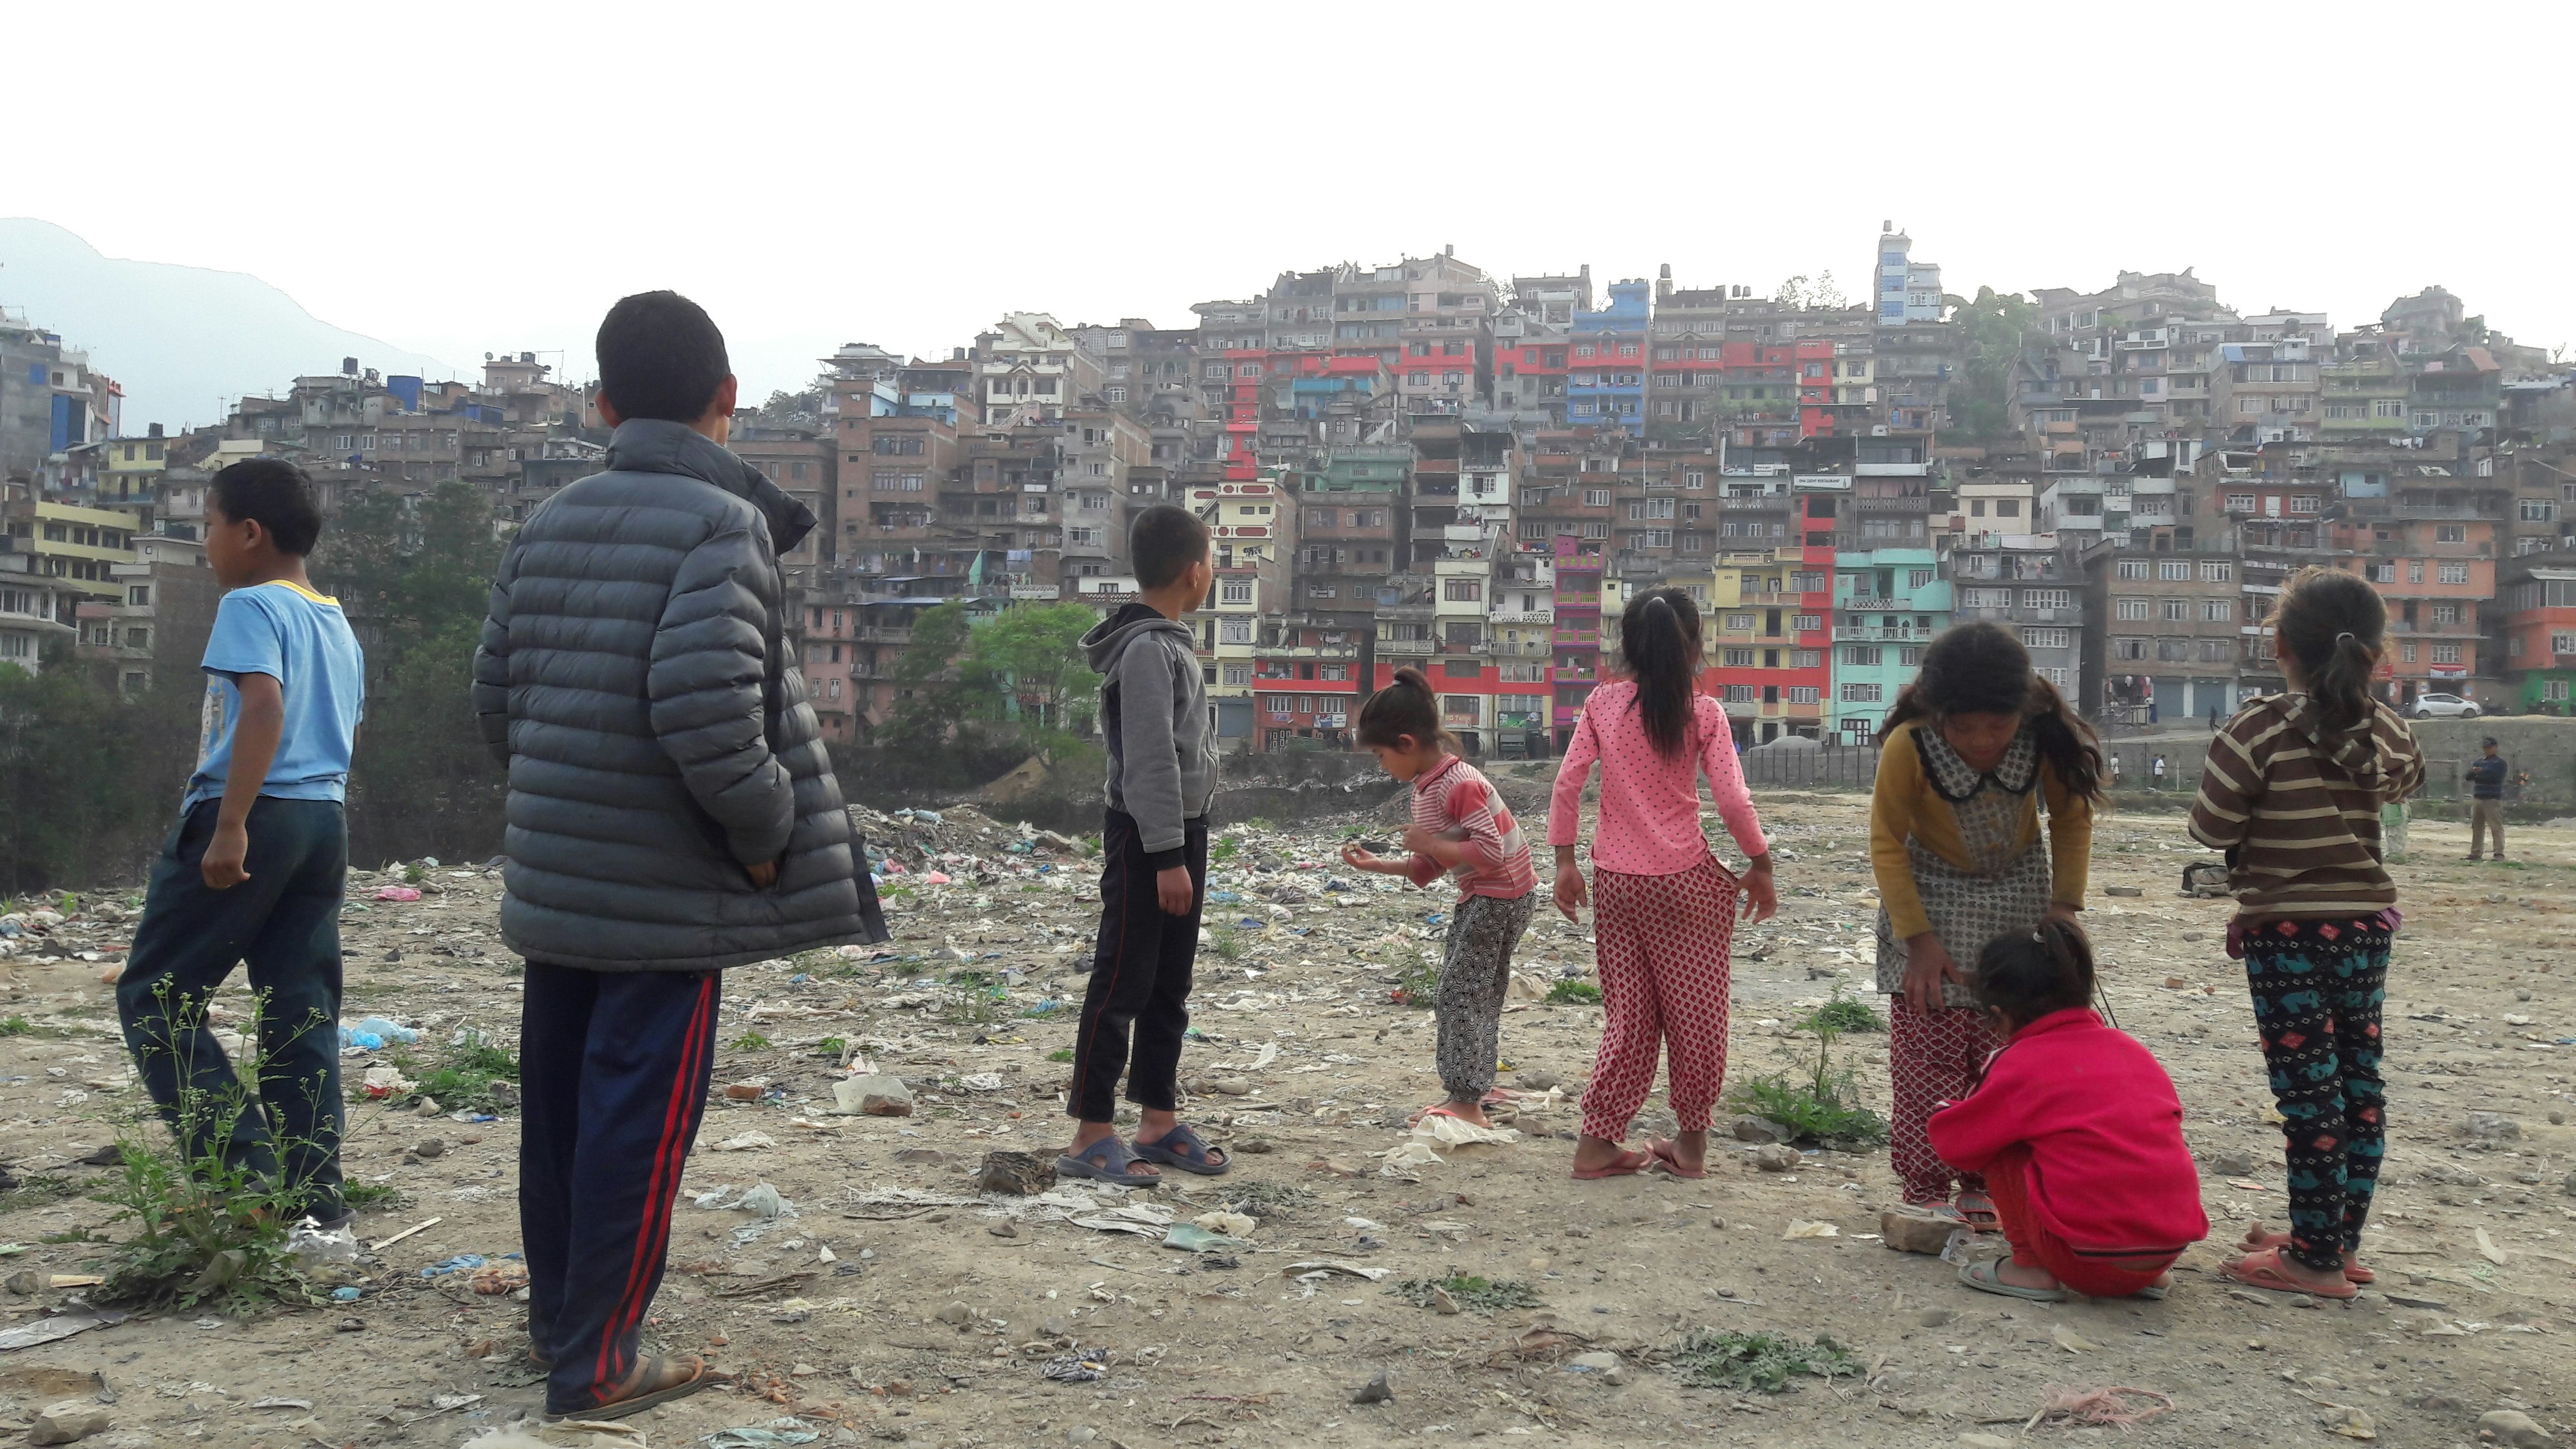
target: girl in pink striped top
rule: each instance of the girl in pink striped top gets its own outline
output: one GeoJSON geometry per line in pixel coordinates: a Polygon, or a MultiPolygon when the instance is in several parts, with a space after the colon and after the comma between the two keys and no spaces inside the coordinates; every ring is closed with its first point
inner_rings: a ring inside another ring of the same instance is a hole
{"type": "Polygon", "coordinates": [[[1657,1163],[1684,1177],[1704,1177],[1708,1127],[1723,1081],[1730,974],[1729,949],[1742,895],[1757,922],[1777,911],[1769,850],[1736,757],[1732,732],[1721,704],[1693,689],[1702,654],[1698,608],[1683,591],[1669,588],[1638,593],[1622,612],[1619,635],[1627,677],[1600,685],[1588,699],[1555,781],[1546,835],[1556,854],[1555,902],[1570,921],[1592,896],[1575,861],[1583,790],[1596,760],[1602,768],[1600,819],[1592,847],[1598,897],[1594,936],[1607,1021],[1597,1061],[1583,1098],[1584,1120],[1572,1173],[1578,1180],[1632,1174],[1657,1163]],[[1646,1153],[1623,1149],[1627,1129],[1652,1087],[1659,1054],[1670,1056],[1669,1102],[1679,1123],[1676,1140],[1651,1142],[1646,1153]],[[1712,857],[1700,820],[1698,777],[1707,777],[1717,811],[1750,864],[1739,878],[1712,857]]]}
{"type": "Polygon", "coordinates": [[[1408,667],[1396,670],[1391,685],[1374,693],[1359,716],[1357,739],[1393,778],[1410,783],[1413,824],[1403,838],[1410,857],[1381,857],[1355,844],[1344,847],[1343,860],[1356,869],[1405,876],[1426,889],[1447,873],[1460,888],[1447,930],[1447,949],[1438,984],[1436,1061],[1447,1099],[1416,1114],[1450,1116],[1477,1126],[1490,1126],[1482,1107],[1494,1085],[1499,1049],[1499,1023],[1510,978],[1510,955],[1534,913],[1537,887],[1527,838],[1487,778],[1455,753],[1459,741],[1440,725],[1437,697],[1420,671],[1408,667]]]}

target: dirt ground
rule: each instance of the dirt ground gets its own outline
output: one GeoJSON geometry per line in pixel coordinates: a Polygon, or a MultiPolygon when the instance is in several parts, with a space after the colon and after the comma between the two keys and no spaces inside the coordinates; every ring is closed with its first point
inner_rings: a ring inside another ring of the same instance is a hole
{"type": "MultiPolygon", "coordinates": [[[[2368,1246],[2381,1285],[2349,1308],[2231,1289],[2211,1271],[2250,1219],[2281,1220],[2280,1153],[2239,970],[2221,950],[2227,903],[2177,896],[2190,845],[2177,812],[2124,808],[2099,830],[2089,911],[2119,1021],[2160,1054],[2180,1085],[2213,1225],[2165,1302],[2026,1303],[1970,1293],[1939,1258],[1890,1252],[1874,1235],[1897,1190],[1883,1154],[1809,1151],[1791,1172],[1758,1171],[1752,1143],[1728,1141],[1706,1180],[1569,1181],[1573,1103],[1532,1093],[1515,1144],[1440,1149],[1438,1164],[1390,1164],[1409,1110],[1435,1098],[1430,1013],[1389,999],[1402,971],[1432,952],[1447,892],[1381,891],[1331,858],[1348,820],[1235,828],[1195,998],[1190,1117],[1240,1153],[1234,1174],[1132,1195],[1191,1219],[1233,1204],[1258,1221],[1243,1245],[1204,1256],[1094,1226],[1119,1198],[978,1198],[970,1174],[988,1150],[1054,1153],[1069,1131],[1057,1096],[1096,903],[1093,865],[961,810],[934,824],[870,818],[871,841],[905,861],[889,947],[730,972],[715,1102],[688,1172],[650,1342],[708,1356],[740,1382],[632,1420],[658,1446],[774,1421],[828,1443],[1354,1444],[1527,1435],[1539,1442],[1926,1446],[2068,1439],[2185,1446],[2326,1444],[2371,1434],[2390,1446],[2473,1444],[2482,1412],[2517,1407],[2566,1440],[2576,1421],[2576,1130],[2568,1127],[2576,971],[2567,966],[2576,830],[2517,829],[2511,865],[2466,865],[2463,828],[2418,823],[2399,875],[2407,915],[2388,1000],[2390,1158],[2368,1246]],[[1687,1387],[1660,1352],[1700,1327],[1838,1340],[1866,1373],[1771,1395],[1687,1387]],[[2058,1387],[2158,1390],[2174,1407],[2128,1431],[2028,1423],[2058,1387]],[[1455,1273],[1528,1283],[1539,1307],[1440,1314],[1390,1290],[1455,1273]],[[845,1051],[908,1079],[920,1100],[910,1119],[834,1114],[845,1051]],[[763,1182],[797,1209],[778,1220],[713,1205],[763,1182]],[[1068,1384],[1044,1373],[1076,1348],[1102,1355],[1103,1378],[1068,1384]],[[1580,1372],[1566,1358],[1581,1348],[1624,1355],[1620,1375],[1580,1372]],[[1381,1372],[1392,1401],[1351,1402],[1381,1372]]],[[[143,1318],[0,1356],[0,1431],[62,1394],[40,1370],[102,1371],[115,1400],[102,1444],[453,1445],[538,1408],[518,1304],[421,1271],[456,1255],[515,1252],[514,1119],[462,1123],[430,1109],[353,1102],[348,1175],[402,1194],[361,1221],[370,1245],[434,1217],[437,1223],[369,1256],[359,1303],[238,1320],[143,1318]]],[[[109,1225],[90,1192],[106,1173],[75,1162],[133,1127],[138,1101],[103,984],[132,928],[105,896],[1,964],[7,1003],[34,1031],[0,1039],[0,1158],[36,1187],[0,1199],[1,1270],[95,1271],[99,1247],[41,1240],[109,1225]]],[[[1738,936],[1729,1081],[1804,1068],[1816,1045],[1787,1027],[1843,980],[1866,992],[1872,911],[1862,796],[1772,794],[1759,802],[1777,840],[1783,915],[1738,936]]],[[[496,937],[497,874],[440,866],[417,904],[367,899],[400,874],[352,879],[345,1021],[376,1013],[421,1029],[415,1075],[466,1028],[516,1044],[518,968],[496,937]]],[[[1597,1040],[1599,1008],[1522,1000],[1504,1018],[1505,1080],[1579,1087],[1597,1040]]],[[[1591,969],[1586,933],[1546,912],[1519,949],[1531,990],[1591,969]]],[[[1884,1036],[1855,1035],[1835,1048],[1884,1111],[1884,1036]]],[[[67,1306],[64,1292],[0,1296],[0,1331],[67,1306]]]]}

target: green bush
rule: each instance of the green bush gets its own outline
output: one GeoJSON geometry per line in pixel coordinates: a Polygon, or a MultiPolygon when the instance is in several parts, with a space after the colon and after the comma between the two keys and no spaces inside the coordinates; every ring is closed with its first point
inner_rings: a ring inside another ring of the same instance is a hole
{"type": "Polygon", "coordinates": [[[1599,985],[1584,981],[1567,979],[1555,982],[1549,989],[1544,999],[1548,1004],[1570,1004],[1597,1005],[1603,1000],[1599,985]]]}
{"type": "Polygon", "coordinates": [[[1437,1279],[1409,1279],[1398,1282],[1386,1291],[1424,1309],[1436,1306],[1435,1291],[1445,1292],[1460,1309],[1484,1314],[1537,1307],[1542,1300],[1530,1284],[1515,1280],[1492,1280],[1460,1273],[1437,1279]]]}
{"type": "Polygon", "coordinates": [[[516,1083],[520,1077],[520,1063],[508,1050],[475,1036],[419,1079],[418,1094],[439,1103],[443,1108],[499,1114],[504,1105],[492,1090],[494,1082],[516,1083]]]}
{"type": "Polygon", "coordinates": [[[1673,1348],[1670,1361],[1681,1372],[1684,1383],[1694,1387],[1777,1394],[1786,1390],[1794,1376],[1805,1375],[1829,1379],[1862,1374],[1863,1365],[1832,1339],[1821,1334],[1804,1346],[1789,1338],[1766,1333],[1721,1333],[1702,1326],[1685,1335],[1673,1348]]]}
{"type": "Polygon", "coordinates": [[[1845,995],[1841,984],[1837,983],[1829,1000],[1811,1012],[1798,1023],[1798,1030],[1842,1033],[1861,1032],[1884,1032],[1887,1023],[1866,1001],[1845,995]]]}

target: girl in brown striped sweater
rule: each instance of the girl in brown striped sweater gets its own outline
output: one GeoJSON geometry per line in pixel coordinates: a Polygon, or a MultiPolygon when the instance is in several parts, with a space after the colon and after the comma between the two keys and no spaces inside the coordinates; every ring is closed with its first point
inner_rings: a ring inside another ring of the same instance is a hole
{"type": "Polygon", "coordinates": [[[2397,915],[2395,887],[2382,862],[2380,806],[2414,792],[2423,779],[2421,754],[2405,721],[2368,692],[2384,644],[2385,609],[2375,590],[2354,573],[2311,567],[2293,578],[2275,613],[2275,637],[2289,692],[2250,701],[2212,740],[2189,828],[2201,843],[2225,851],[2239,909],[2229,928],[2229,953],[2244,959],[2273,1092],[2283,1118],[2291,1224],[2285,1235],[2254,1228],[2226,1275],[2252,1286],[2346,1300],[2373,1277],[2356,1259],[2384,1148],[2381,1010],[2397,915]]]}

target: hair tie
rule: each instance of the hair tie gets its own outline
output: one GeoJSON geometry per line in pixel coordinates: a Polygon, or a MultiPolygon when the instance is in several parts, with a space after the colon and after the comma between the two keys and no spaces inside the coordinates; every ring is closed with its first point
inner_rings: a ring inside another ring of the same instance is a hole
{"type": "Polygon", "coordinates": [[[2344,632],[2339,632],[2335,637],[2338,644],[2345,641],[2353,641],[2357,637],[2352,633],[2348,631],[2344,632]]]}

